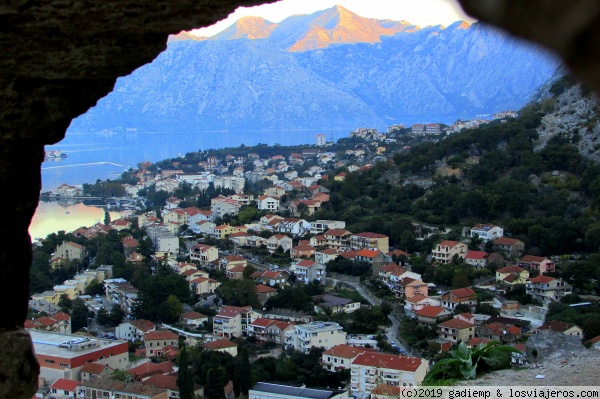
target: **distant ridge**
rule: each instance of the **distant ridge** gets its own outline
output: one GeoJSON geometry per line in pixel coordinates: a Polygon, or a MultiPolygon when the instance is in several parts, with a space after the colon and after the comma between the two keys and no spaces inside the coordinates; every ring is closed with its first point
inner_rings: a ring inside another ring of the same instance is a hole
{"type": "Polygon", "coordinates": [[[213,37],[197,37],[186,31],[169,37],[168,49],[151,63],[118,80],[113,91],[85,114],[73,120],[69,129],[81,132],[138,130],[162,132],[228,130],[353,129],[363,127],[385,128],[395,123],[451,123],[459,119],[470,119],[478,115],[519,108],[528,102],[534,92],[554,75],[558,62],[550,53],[480,24],[457,21],[446,28],[442,25],[419,27],[408,22],[363,18],[339,5],[310,15],[293,15],[276,24],[259,17],[244,17],[213,37]]]}

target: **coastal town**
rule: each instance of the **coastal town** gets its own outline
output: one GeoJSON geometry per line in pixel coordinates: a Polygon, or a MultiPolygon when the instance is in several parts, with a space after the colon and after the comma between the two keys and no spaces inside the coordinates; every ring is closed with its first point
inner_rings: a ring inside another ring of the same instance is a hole
{"type": "MultiPolygon", "coordinates": [[[[525,367],[532,355],[525,343],[532,335],[557,334],[577,337],[592,346],[600,341],[600,334],[589,336],[596,329],[561,320],[545,320],[549,307],[574,294],[572,285],[560,276],[560,265],[571,259],[529,249],[523,240],[505,234],[505,227],[481,218],[457,231],[445,224],[400,220],[389,230],[374,222],[357,231],[356,215],[330,219],[332,202],[338,202],[348,183],[390,162],[417,143],[440,140],[448,135],[492,122],[485,120],[458,121],[450,127],[439,124],[393,125],[384,134],[374,129],[358,129],[337,143],[327,142],[325,135],[316,135],[315,144],[298,148],[263,146],[191,154],[159,163],[145,162],[125,173],[121,180],[78,186],[63,184],[49,197],[62,200],[102,196],[124,216],[71,231],[51,235],[34,243],[34,251],[52,278],[76,272],[63,280],[52,281],[34,273],[32,286],[49,288],[32,293],[30,303],[31,318],[26,322],[40,365],[40,398],[104,397],[177,398],[183,386],[199,397],[231,399],[277,393],[287,397],[344,398],[397,398],[401,390],[426,384],[433,366],[459,347],[473,351],[498,345],[512,347],[506,360],[509,367],[525,367]],[[281,384],[295,379],[300,374],[305,384],[281,384]],[[295,358],[301,366],[282,363],[295,358]]],[[[418,173],[403,177],[398,186],[424,193],[444,180],[460,178],[457,166],[438,164],[434,176],[418,173]]],[[[497,125],[517,117],[515,111],[494,114],[497,125]]],[[[584,299],[572,305],[584,307],[592,304],[584,299]]]]}

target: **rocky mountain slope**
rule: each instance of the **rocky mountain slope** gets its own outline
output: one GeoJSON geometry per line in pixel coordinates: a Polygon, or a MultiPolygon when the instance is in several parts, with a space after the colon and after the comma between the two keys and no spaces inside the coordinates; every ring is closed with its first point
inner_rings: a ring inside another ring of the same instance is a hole
{"type": "Polygon", "coordinates": [[[245,18],[212,38],[196,38],[185,32],[172,38],[167,49],[153,62],[118,80],[113,91],[85,114],[73,121],[69,131],[85,132],[134,128],[140,131],[169,131],[335,129],[352,130],[359,127],[374,127],[382,130],[394,123],[453,122],[457,119],[469,119],[478,115],[519,108],[529,100],[532,93],[552,77],[557,67],[555,59],[545,52],[478,23],[471,25],[459,21],[449,27],[429,26],[422,29],[407,22],[363,18],[341,7],[335,7],[310,15],[296,15],[276,24],[257,18],[245,18]]]}
{"type": "Polygon", "coordinates": [[[541,149],[551,137],[562,134],[567,135],[582,155],[595,161],[600,161],[600,126],[598,122],[600,111],[598,97],[580,84],[573,81],[569,76],[565,76],[559,81],[545,87],[540,91],[539,96],[543,106],[552,110],[542,118],[542,125],[538,128],[539,138],[536,143],[536,148],[541,149]]]}

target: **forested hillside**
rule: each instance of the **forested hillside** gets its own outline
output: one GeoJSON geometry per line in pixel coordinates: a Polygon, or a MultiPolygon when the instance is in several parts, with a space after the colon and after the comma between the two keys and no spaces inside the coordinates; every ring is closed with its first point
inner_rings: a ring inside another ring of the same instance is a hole
{"type": "MultiPolygon", "coordinates": [[[[343,182],[328,180],[322,184],[331,190],[331,202],[316,214],[315,218],[346,220],[349,231],[375,231],[390,235],[390,244],[409,252],[419,251],[426,255],[439,235],[426,240],[418,241],[408,224],[414,222],[452,231],[444,238],[459,238],[463,227],[471,227],[477,223],[495,223],[505,228],[505,235],[518,238],[526,243],[526,252],[535,255],[580,255],[578,264],[571,264],[564,272],[575,274],[587,270],[588,277],[597,278],[600,270],[595,260],[599,259],[600,227],[598,220],[600,201],[600,165],[583,155],[577,148],[579,133],[577,129],[550,135],[544,146],[539,146],[539,132],[543,118],[563,106],[559,96],[544,98],[521,109],[518,117],[495,121],[479,128],[456,133],[443,140],[416,145],[407,152],[396,153],[392,161],[377,164],[368,171],[348,173],[343,182]]],[[[563,94],[575,83],[567,77],[553,84],[549,93],[563,94]]],[[[597,114],[594,109],[588,116],[587,122],[593,132],[597,114]]],[[[579,90],[582,96],[592,97],[588,91],[579,90]]]]}

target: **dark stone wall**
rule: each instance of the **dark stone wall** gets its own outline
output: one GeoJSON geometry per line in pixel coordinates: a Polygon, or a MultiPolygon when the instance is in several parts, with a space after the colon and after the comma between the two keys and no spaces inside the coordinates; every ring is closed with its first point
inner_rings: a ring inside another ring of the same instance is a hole
{"type": "MultiPolygon", "coordinates": [[[[224,18],[237,7],[272,2],[276,0],[149,0],[145,1],[111,0],[94,1],[56,0],[9,0],[0,5],[0,184],[0,214],[4,215],[0,230],[0,278],[4,288],[0,292],[0,301],[4,306],[3,316],[0,320],[0,344],[5,349],[0,357],[0,398],[30,398],[36,392],[39,367],[35,361],[29,336],[22,328],[26,316],[31,252],[28,228],[38,202],[41,185],[40,169],[44,154],[44,145],[61,141],[72,119],[85,112],[112,89],[117,78],[128,74],[140,66],[151,61],[166,47],[167,35],[212,24],[224,18]]],[[[600,1],[596,0],[460,0],[466,11],[476,18],[493,24],[521,37],[543,44],[560,54],[571,69],[596,87],[600,88],[600,23],[600,1]]]]}
{"type": "Polygon", "coordinates": [[[168,35],[212,24],[225,18],[238,7],[273,2],[274,0],[170,0],[139,1],[113,0],[91,1],[59,0],[9,0],[0,5],[0,187],[0,214],[4,215],[0,229],[0,280],[4,286],[0,293],[4,311],[0,321],[0,344],[13,349],[0,355],[0,398],[30,398],[36,392],[39,369],[32,352],[30,339],[23,329],[29,298],[29,269],[31,261],[31,244],[28,228],[36,208],[41,188],[41,166],[44,156],[44,145],[61,141],[72,119],[85,112],[113,89],[116,79],[151,61],[165,49],[168,35]]]}

